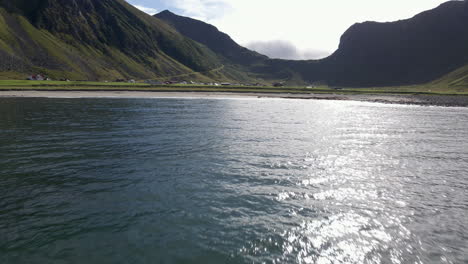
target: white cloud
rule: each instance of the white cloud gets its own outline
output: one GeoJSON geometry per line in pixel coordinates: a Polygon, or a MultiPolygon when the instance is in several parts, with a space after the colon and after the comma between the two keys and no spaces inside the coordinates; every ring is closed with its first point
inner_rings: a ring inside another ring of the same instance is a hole
{"type": "Polygon", "coordinates": [[[228,0],[164,0],[167,5],[173,6],[183,11],[183,15],[190,16],[190,17],[206,21],[219,18],[225,15],[230,10],[231,6],[231,2],[235,2],[228,0]]]}
{"type": "Polygon", "coordinates": [[[158,13],[158,10],[154,8],[147,7],[139,5],[134,5],[135,7],[144,12],[150,15],[154,15],[154,14],[158,13]]]}
{"type": "Polygon", "coordinates": [[[298,49],[294,44],[288,41],[280,40],[275,40],[271,41],[255,41],[247,44],[246,47],[250,49],[258,52],[271,58],[293,60],[304,60],[317,59],[325,57],[329,54],[326,51],[314,50],[313,49],[303,50],[298,49]]]}

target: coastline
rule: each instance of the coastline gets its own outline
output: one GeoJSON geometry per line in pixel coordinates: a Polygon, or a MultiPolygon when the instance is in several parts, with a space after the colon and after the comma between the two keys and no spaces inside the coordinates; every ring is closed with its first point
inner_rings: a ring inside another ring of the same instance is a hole
{"type": "Polygon", "coordinates": [[[331,100],[354,101],[369,102],[391,104],[402,104],[434,106],[459,107],[468,107],[468,96],[436,95],[408,95],[390,94],[386,95],[378,94],[324,94],[326,93],[316,94],[312,93],[308,94],[278,93],[239,92],[199,92],[195,91],[191,92],[187,91],[182,92],[136,91],[30,91],[0,91],[0,98],[131,98],[198,98],[202,99],[219,98],[261,98],[292,99],[315,100],[331,100]]]}

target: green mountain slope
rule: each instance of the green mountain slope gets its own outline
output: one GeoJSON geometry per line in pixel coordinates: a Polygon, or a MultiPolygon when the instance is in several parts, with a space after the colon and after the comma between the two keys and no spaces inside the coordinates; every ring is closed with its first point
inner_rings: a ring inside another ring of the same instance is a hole
{"type": "Polygon", "coordinates": [[[217,56],[210,50],[201,44],[183,36],[167,24],[136,9],[122,0],[36,0],[32,1],[18,0],[0,0],[0,77],[19,76],[30,73],[44,73],[56,78],[91,79],[126,78],[136,78],[145,79],[190,74],[201,75],[196,72],[207,72],[222,65],[217,56]]]}
{"type": "Polygon", "coordinates": [[[228,35],[220,31],[214,26],[198,20],[177,15],[167,10],[164,11],[154,16],[162,20],[163,20],[174,27],[182,34],[198,42],[203,44],[215,52],[221,55],[235,63],[243,65],[249,65],[264,60],[268,59],[267,57],[243,47],[238,44],[228,35]]]}
{"type": "Polygon", "coordinates": [[[461,88],[468,88],[468,65],[466,65],[462,67],[430,83],[433,85],[439,85],[444,87],[461,88]]]}
{"type": "Polygon", "coordinates": [[[222,58],[225,64],[236,68],[238,72],[242,72],[252,78],[266,80],[270,82],[281,81],[291,85],[300,84],[305,84],[303,78],[300,74],[302,67],[309,70],[315,66],[316,62],[303,62],[280,60],[274,60],[241,46],[237,43],[228,35],[220,31],[214,26],[198,20],[178,15],[167,10],[155,15],[159,19],[163,20],[173,27],[183,35],[206,46],[222,58]],[[307,65],[313,65],[308,68],[307,65]]]}

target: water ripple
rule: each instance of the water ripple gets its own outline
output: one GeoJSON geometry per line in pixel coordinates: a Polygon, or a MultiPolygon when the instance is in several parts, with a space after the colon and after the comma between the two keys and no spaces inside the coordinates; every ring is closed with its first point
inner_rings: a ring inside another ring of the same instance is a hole
{"type": "Polygon", "coordinates": [[[0,99],[0,263],[308,263],[326,264],[345,263],[468,263],[466,220],[468,216],[468,148],[468,111],[464,108],[446,108],[371,104],[355,102],[273,100],[87,99],[11,99],[0,99]]]}

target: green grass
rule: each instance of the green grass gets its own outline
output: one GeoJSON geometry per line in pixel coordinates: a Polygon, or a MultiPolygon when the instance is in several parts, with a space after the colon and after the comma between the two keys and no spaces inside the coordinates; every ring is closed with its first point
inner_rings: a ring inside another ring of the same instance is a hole
{"type": "Polygon", "coordinates": [[[434,84],[430,83],[432,84],[420,85],[409,86],[389,87],[362,88],[352,88],[344,89],[351,91],[353,90],[357,92],[364,93],[377,93],[382,94],[386,93],[401,94],[412,94],[416,95],[420,94],[433,95],[468,95],[468,86],[450,86],[439,84],[434,84]]]}
{"type": "Polygon", "coordinates": [[[18,80],[0,80],[0,89],[21,87],[25,89],[29,87],[30,88],[34,88],[61,87],[65,89],[72,89],[75,87],[87,86],[88,87],[115,87],[115,86],[132,88],[133,87],[140,87],[149,86],[148,84],[142,83],[134,83],[112,82],[99,82],[77,81],[72,81],[68,82],[64,81],[40,81],[18,80]]]}
{"type": "Polygon", "coordinates": [[[439,79],[432,82],[431,84],[444,87],[450,87],[457,88],[459,89],[464,87],[468,87],[468,65],[464,65],[466,66],[459,68],[456,70],[446,75],[439,79]]]}
{"type": "Polygon", "coordinates": [[[96,82],[74,81],[69,82],[53,81],[37,81],[15,80],[0,80],[0,90],[22,90],[26,91],[30,90],[49,91],[119,91],[161,91],[168,92],[172,91],[177,92],[239,92],[262,93],[280,93],[303,94],[327,94],[360,95],[455,95],[468,96],[468,89],[464,88],[460,90],[449,88],[439,89],[439,90],[426,86],[389,87],[383,88],[354,88],[334,89],[329,87],[323,86],[313,88],[295,87],[265,87],[233,86],[216,86],[194,85],[151,85],[143,83],[137,83],[133,84],[129,83],[113,82],[96,82]]]}
{"type": "Polygon", "coordinates": [[[4,90],[27,91],[129,91],[152,92],[221,92],[244,93],[263,93],[267,94],[276,93],[303,94],[309,94],[303,90],[287,89],[261,88],[243,88],[239,87],[231,88],[204,87],[187,87],[178,86],[138,87],[132,87],[116,86],[112,87],[108,86],[95,87],[83,86],[78,87],[68,87],[64,88],[54,87],[16,87],[12,88],[0,87],[0,91],[4,90]]]}
{"type": "Polygon", "coordinates": [[[450,85],[441,81],[431,83],[423,85],[391,87],[359,88],[341,88],[339,89],[326,86],[319,86],[312,88],[306,88],[302,86],[277,87],[239,86],[221,86],[189,85],[151,85],[144,83],[104,82],[74,81],[67,82],[59,81],[39,81],[17,80],[0,80],[0,90],[45,90],[76,91],[80,90],[95,91],[178,91],[196,92],[198,91],[213,92],[241,92],[264,93],[289,93],[312,94],[345,94],[352,95],[356,94],[367,95],[433,95],[457,95],[468,96],[468,85],[450,85]]]}

